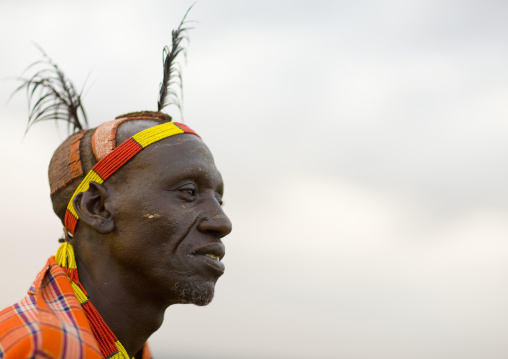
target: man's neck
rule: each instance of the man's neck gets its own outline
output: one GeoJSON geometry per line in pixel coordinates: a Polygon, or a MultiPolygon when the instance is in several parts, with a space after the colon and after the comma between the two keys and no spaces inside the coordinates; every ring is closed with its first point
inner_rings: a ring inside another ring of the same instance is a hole
{"type": "Polygon", "coordinates": [[[137,296],[133,296],[128,289],[128,283],[123,283],[122,279],[128,281],[130,280],[117,271],[110,261],[85,261],[80,254],[76,253],[76,259],[80,281],[87,292],[90,300],[111,330],[123,345],[130,357],[134,356],[138,351],[142,349],[148,338],[162,325],[166,305],[145,300],[137,296]]]}

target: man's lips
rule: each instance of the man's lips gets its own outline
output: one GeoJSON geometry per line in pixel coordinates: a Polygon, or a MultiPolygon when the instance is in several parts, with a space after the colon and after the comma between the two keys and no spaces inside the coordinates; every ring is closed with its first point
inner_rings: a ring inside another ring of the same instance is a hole
{"type": "Polygon", "coordinates": [[[216,260],[220,260],[224,257],[225,253],[225,246],[221,243],[213,243],[215,244],[211,244],[201,247],[197,248],[192,251],[192,255],[203,255],[216,260]]]}
{"type": "Polygon", "coordinates": [[[216,243],[218,244],[209,245],[192,251],[192,256],[200,259],[209,267],[215,270],[219,275],[223,274],[225,270],[225,266],[221,261],[225,254],[225,248],[223,244],[216,243]]]}

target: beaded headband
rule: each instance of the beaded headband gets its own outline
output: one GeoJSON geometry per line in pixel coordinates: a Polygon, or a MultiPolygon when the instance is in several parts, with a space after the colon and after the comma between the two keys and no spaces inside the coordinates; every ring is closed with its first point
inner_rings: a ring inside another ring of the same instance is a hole
{"type": "Polygon", "coordinates": [[[143,149],[156,142],[169,137],[180,134],[191,134],[200,137],[198,134],[187,126],[180,123],[172,122],[168,122],[144,130],[139,132],[105,155],[97,163],[87,174],[77,188],[69,201],[65,214],[64,222],[65,226],[71,235],[74,235],[79,219],[78,215],[74,208],[73,201],[77,194],[88,190],[90,182],[95,182],[101,184],[143,149]]]}

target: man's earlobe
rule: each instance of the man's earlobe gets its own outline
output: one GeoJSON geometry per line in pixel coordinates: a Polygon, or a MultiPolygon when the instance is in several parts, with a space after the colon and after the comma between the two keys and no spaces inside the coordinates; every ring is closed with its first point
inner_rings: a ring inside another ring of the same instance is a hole
{"type": "Polygon", "coordinates": [[[107,197],[107,192],[104,186],[95,182],[89,182],[89,190],[77,194],[73,201],[74,207],[79,217],[80,221],[84,222],[95,229],[99,233],[104,234],[111,233],[115,227],[114,220],[112,215],[105,206],[105,201],[107,197]]]}

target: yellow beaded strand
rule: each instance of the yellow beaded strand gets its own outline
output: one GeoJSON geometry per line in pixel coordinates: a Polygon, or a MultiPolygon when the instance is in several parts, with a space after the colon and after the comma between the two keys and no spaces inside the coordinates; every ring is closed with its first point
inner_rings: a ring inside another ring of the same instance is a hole
{"type": "Polygon", "coordinates": [[[77,269],[77,265],[75,259],[74,252],[73,248],[71,244],[67,242],[63,242],[59,247],[56,254],[55,259],[55,260],[59,266],[64,267],[70,269],[77,269]]]}

